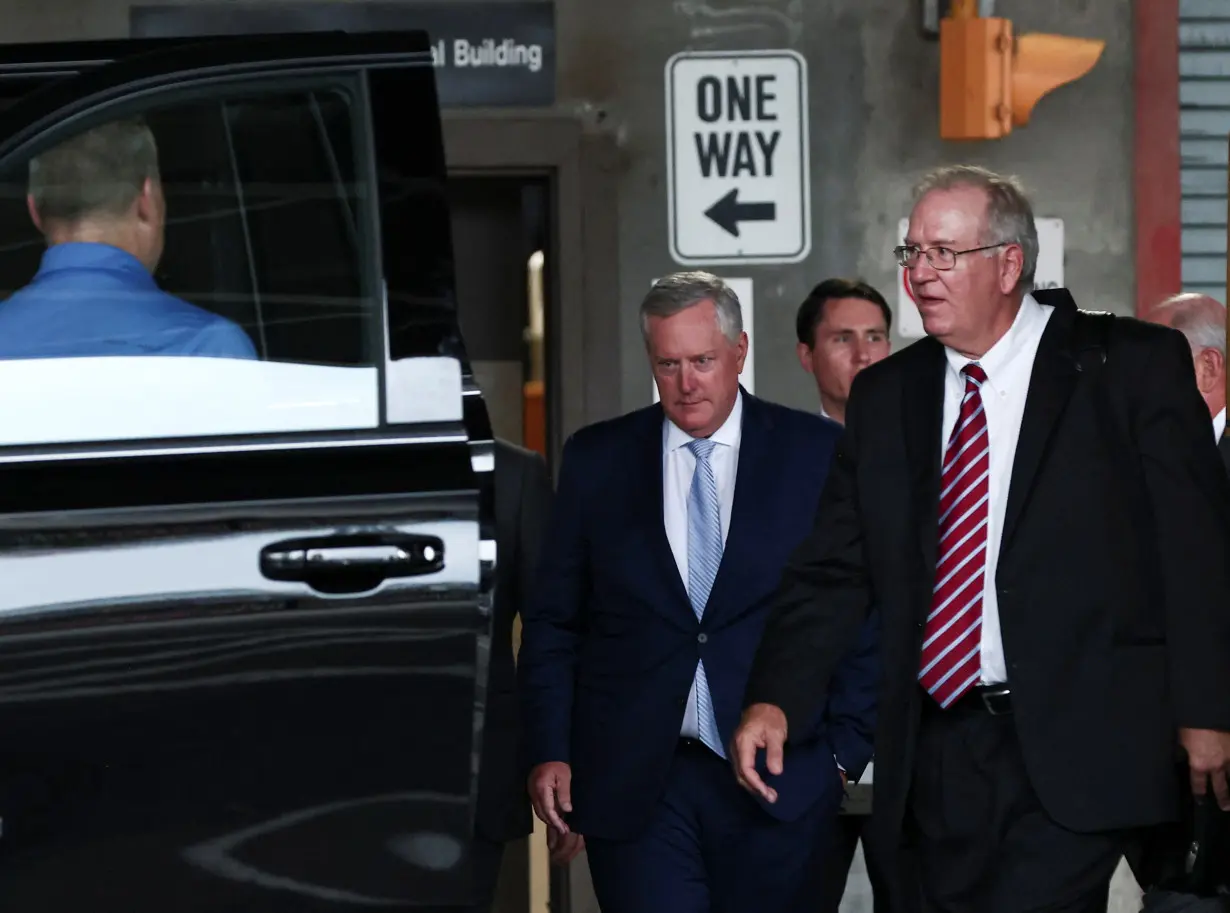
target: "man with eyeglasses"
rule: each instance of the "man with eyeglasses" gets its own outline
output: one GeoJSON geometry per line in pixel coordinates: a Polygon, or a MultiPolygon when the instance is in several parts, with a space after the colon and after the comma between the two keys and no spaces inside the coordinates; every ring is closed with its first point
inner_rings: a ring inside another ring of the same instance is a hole
{"type": "Polygon", "coordinates": [[[1173,329],[1078,310],[1067,290],[1031,291],[1039,246],[1031,206],[1016,181],[973,166],[939,169],[921,183],[898,260],[908,271],[928,337],[859,373],[853,384],[842,438],[811,536],[789,562],[755,659],[733,752],[737,776],[748,790],[766,795],[754,758],[764,749],[770,774],[779,774],[790,728],[822,701],[839,658],[873,607],[883,627],[872,839],[898,875],[889,887],[894,911],[921,900],[928,913],[1105,913],[1112,874],[1143,828],[1178,817],[1181,798],[1171,765],[1178,749],[1185,751],[1193,788],[1230,808],[1230,486],[1212,439],[1185,338],[1173,329]]]}

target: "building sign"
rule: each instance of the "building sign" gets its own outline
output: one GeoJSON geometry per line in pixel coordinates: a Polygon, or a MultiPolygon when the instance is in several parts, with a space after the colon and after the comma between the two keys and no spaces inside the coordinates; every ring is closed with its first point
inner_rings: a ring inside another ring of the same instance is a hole
{"type": "Polygon", "coordinates": [[[440,102],[443,107],[550,106],[555,102],[555,43],[554,4],[548,0],[512,0],[508,2],[484,2],[480,0],[409,0],[398,2],[217,2],[207,0],[186,5],[133,6],[130,13],[130,30],[133,37],[171,37],[317,31],[371,32],[375,31],[426,30],[431,40],[440,102]]]}
{"type": "MultiPolygon", "coordinates": [[[[1035,222],[1039,240],[1039,253],[1034,284],[1035,288],[1044,289],[1064,287],[1064,224],[1062,219],[1046,218],[1037,218],[1035,222]]],[[[921,317],[908,286],[908,270],[902,269],[898,272],[897,287],[897,305],[895,321],[897,334],[906,339],[920,338],[925,335],[921,317]]],[[[908,229],[908,219],[900,219],[897,243],[902,243],[908,229]]]]}
{"type": "MultiPolygon", "coordinates": [[[[743,368],[738,381],[750,394],[754,394],[754,347],[755,335],[753,331],[754,317],[753,282],[750,278],[730,278],[722,276],[723,280],[736,295],[740,303],[744,331],[748,337],[748,349],[743,368]]],[[[659,401],[657,386],[651,377],[653,403],[659,401]]]]}
{"type": "Polygon", "coordinates": [[[674,55],[666,64],[667,166],[670,249],[672,257],[682,265],[798,263],[808,255],[811,246],[807,74],[806,61],[794,51],[750,51],[746,52],[687,52],[674,55]]]}

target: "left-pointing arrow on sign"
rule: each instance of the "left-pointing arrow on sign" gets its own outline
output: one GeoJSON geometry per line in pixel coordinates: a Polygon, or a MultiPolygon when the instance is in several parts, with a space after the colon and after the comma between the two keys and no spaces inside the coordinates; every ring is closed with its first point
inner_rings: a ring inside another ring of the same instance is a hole
{"type": "Polygon", "coordinates": [[[739,237],[739,222],[772,221],[776,219],[776,204],[772,202],[759,202],[753,203],[739,202],[738,198],[739,188],[733,188],[707,210],[705,215],[732,236],[739,237]]]}

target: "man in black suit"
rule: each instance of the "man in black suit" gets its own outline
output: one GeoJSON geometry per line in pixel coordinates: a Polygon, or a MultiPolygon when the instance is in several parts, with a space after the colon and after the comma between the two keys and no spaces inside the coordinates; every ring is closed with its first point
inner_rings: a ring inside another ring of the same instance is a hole
{"type": "Polygon", "coordinates": [[[926,910],[959,913],[1105,913],[1111,874],[1139,828],[1178,817],[1180,797],[1172,766],[1177,746],[1185,749],[1194,787],[1230,806],[1226,780],[1230,754],[1230,485],[1211,440],[1187,342],[1175,331],[1138,321],[1079,312],[1066,290],[1030,293],[1039,248],[1031,207],[1016,181],[964,165],[937,171],[921,184],[898,261],[908,269],[928,337],[860,373],[853,384],[845,433],[811,535],[788,566],[750,678],[735,748],[737,773],[746,788],[764,794],[752,760],[761,747],[776,774],[790,728],[822,699],[839,658],[873,605],[884,625],[872,840],[898,860],[894,910],[921,896],[926,910]]]}
{"type": "Polygon", "coordinates": [[[1215,437],[1228,472],[1230,470],[1230,438],[1226,434],[1226,308],[1213,297],[1196,293],[1183,293],[1170,298],[1158,305],[1150,315],[1150,319],[1182,332],[1191,347],[1198,388],[1212,418],[1215,437]]]}
{"type": "Polygon", "coordinates": [[[485,913],[493,903],[505,845],[532,832],[532,816],[521,763],[521,727],[513,648],[513,623],[526,601],[538,560],[545,521],[549,513],[552,490],[545,463],[539,454],[498,439],[494,448],[494,505],[496,532],[497,562],[486,713],[481,751],[474,848],[476,903],[472,913],[485,913]]]}

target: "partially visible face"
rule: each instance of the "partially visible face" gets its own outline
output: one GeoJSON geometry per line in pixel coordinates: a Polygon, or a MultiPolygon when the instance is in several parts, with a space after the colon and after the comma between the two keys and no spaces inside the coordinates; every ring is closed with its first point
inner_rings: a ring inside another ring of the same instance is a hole
{"type": "Polygon", "coordinates": [[[884,358],[890,353],[889,331],[884,314],[875,303],[859,298],[829,299],[824,306],[822,319],[815,329],[812,347],[798,344],[798,355],[803,368],[815,377],[818,387],[823,394],[841,403],[847,400],[853,379],[863,368],[884,358]]]}
{"type": "Polygon", "coordinates": [[[1202,396],[1210,407],[1211,413],[1216,414],[1223,404],[1222,395],[1225,388],[1225,361],[1220,351],[1211,347],[1192,345],[1191,349],[1197,386],[1202,396]],[[1212,405],[1217,403],[1217,409],[1212,405]]]}
{"type": "MultiPolygon", "coordinates": [[[[938,270],[921,254],[909,271],[909,277],[926,333],[961,351],[969,351],[968,345],[976,345],[1001,316],[1002,301],[1015,290],[1021,274],[1021,250],[1013,244],[987,251],[957,255],[952,269],[938,270]]],[[[956,252],[982,247],[987,243],[987,193],[973,186],[928,192],[917,204],[912,212],[905,244],[923,249],[944,247],[956,252]]]]}
{"type": "MultiPolygon", "coordinates": [[[[1218,349],[1195,344],[1189,336],[1188,341],[1192,356],[1197,386],[1212,415],[1216,415],[1224,404],[1226,359],[1218,349]]],[[[1224,307],[1214,299],[1189,294],[1181,297],[1186,298],[1203,312],[1206,319],[1221,321],[1224,317],[1224,307]]],[[[1163,308],[1148,315],[1151,321],[1175,329],[1177,313],[1169,309],[1163,308]]]]}
{"type": "Polygon", "coordinates": [[[708,437],[718,430],[729,416],[737,397],[739,378],[746,357],[748,342],[746,332],[733,344],[722,334],[717,317],[717,309],[712,301],[705,301],[667,317],[649,317],[647,324],[647,348],[660,400],[666,414],[679,428],[695,437],[708,437]]]}

